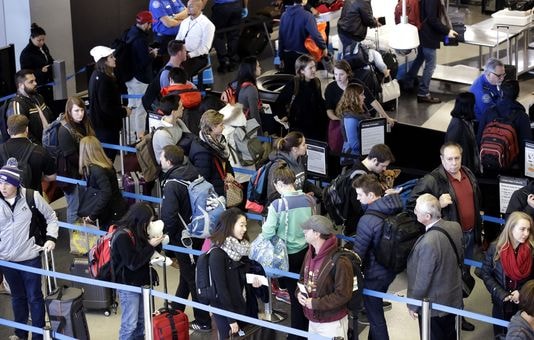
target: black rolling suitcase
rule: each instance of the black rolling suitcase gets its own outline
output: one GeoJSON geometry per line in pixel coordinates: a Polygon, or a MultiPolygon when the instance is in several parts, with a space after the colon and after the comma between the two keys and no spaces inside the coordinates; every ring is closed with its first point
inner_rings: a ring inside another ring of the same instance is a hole
{"type": "MultiPolygon", "coordinates": [[[[113,310],[115,314],[117,311],[117,304],[114,297],[114,293],[113,289],[105,287],[82,284],[77,282],[72,282],[72,286],[84,290],[83,301],[83,307],[89,310],[102,310],[105,316],[109,316],[113,310]]],[[[86,278],[91,278],[88,270],[89,264],[87,257],[75,257],[70,267],[70,274],[86,278]]]]}
{"type": "MultiPolygon", "coordinates": [[[[45,297],[45,305],[49,320],[53,331],[78,339],[85,340],[89,340],[90,336],[82,302],[84,293],[82,289],[64,286],[60,287],[57,286],[57,279],[53,279],[56,288],[52,292],[52,279],[47,276],[49,294],[45,297]]],[[[45,252],[45,269],[55,271],[54,259],[52,251],[49,260],[47,252],[45,252]]]]}
{"type": "MultiPolygon", "coordinates": [[[[506,74],[504,80],[517,80],[517,67],[512,64],[512,60],[510,44],[509,27],[508,25],[496,25],[495,30],[496,28],[497,34],[497,44],[499,40],[499,35],[500,29],[506,30],[507,38],[507,64],[504,65],[505,72],[506,74]]],[[[497,46],[497,50],[496,55],[499,60],[499,46],[497,46]]],[[[514,53],[518,53],[517,51],[514,53]]]]}

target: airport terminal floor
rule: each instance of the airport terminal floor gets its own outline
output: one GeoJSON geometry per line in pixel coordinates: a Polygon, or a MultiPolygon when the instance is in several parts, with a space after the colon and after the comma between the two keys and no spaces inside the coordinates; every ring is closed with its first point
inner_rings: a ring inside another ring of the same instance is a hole
{"type": "MultiPolygon", "coordinates": [[[[397,112],[391,112],[390,116],[400,122],[445,131],[449,121],[455,95],[460,92],[467,90],[469,86],[446,83],[432,80],[431,85],[432,94],[442,99],[442,103],[433,105],[417,103],[415,94],[402,94],[397,112]]],[[[393,302],[392,309],[385,312],[391,340],[410,340],[419,338],[418,323],[410,318],[405,304],[393,302]]],[[[118,339],[120,320],[120,306],[117,315],[104,316],[103,311],[87,311],[87,318],[92,339],[118,339]]],[[[462,44],[458,47],[448,47],[438,50],[438,64],[456,65],[461,64],[476,66],[478,59],[478,47],[462,44]]],[[[491,305],[490,296],[483,283],[476,277],[475,291],[464,301],[466,310],[485,315],[491,316],[491,305]]],[[[58,271],[68,273],[73,257],[69,252],[68,231],[61,229],[56,252],[56,266],[58,271]]],[[[520,76],[521,91],[519,101],[525,105],[530,105],[534,100],[534,78],[529,72],[520,76]]],[[[474,332],[462,332],[462,339],[491,339],[493,335],[492,325],[472,320],[476,328],[474,332]]],[[[406,296],[406,274],[401,272],[389,288],[388,293],[402,296],[406,296]]],[[[489,17],[480,13],[480,6],[470,6],[467,10],[462,7],[461,11],[467,11],[466,24],[476,23],[489,17]]],[[[0,318],[13,319],[9,295],[0,295],[0,318]]],[[[220,91],[236,74],[215,74],[215,83],[212,90],[220,91]]],[[[169,292],[174,293],[178,280],[178,270],[170,266],[168,273],[169,292]]],[[[262,55],[261,64],[263,71],[272,70],[273,57],[268,47],[262,55]]],[[[65,200],[61,199],[53,203],[60,220],[65,220],[65,200]]],[[[191,333],[191,339],[217,339],[216,330],[208,334],[195,332],[191,333]]],[[[248,231],[252,240],[259,232],[261,227],[254,221],[250,221],[248,231]]],[[[13,334],[13,330],[0,325],[0,339],[6,339],[13,334]]],[[[273,309],[289,312],[288,305],[275,300],[273,309]]],[[[265,332],[265,338],[285,339],[285,334],[281,333],[265,332]]],[[[361,325],[360,339],[367,339],[368,327],[361,325]]],[[[160,299],[156,299],[156,307],[161,307],[163,303],[160,299]]],[[[423,156],[437,158],[439,154],[437,149],[435,154],[423,156]]],[[[216,60],[212,55],[213,69],[217,69],[216,60]]],[[[193,318],[191,309],[189,306],[186,311],[189,316],[193,318]]],[[[479,253],[475,255],[475,260],[480,260],[483,255],[479,253]]],[[[289,325],[287,318],[282,324],[289,325]]],[[[161,285],[157,290],[163,290],[161,285]]]]}

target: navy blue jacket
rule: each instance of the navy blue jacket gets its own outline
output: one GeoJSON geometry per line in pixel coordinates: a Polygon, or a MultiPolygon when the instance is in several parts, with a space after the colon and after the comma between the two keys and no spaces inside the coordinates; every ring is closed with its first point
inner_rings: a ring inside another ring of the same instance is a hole
{"type": "Polygon", "coordinates": [[[135,25],[133,25],[128,32],[126,38],[126,43],[130,44],[131,58],[132,64],[134,68],[134,77],[142,83],[149,84],[152,79],[152,59],[149,53],[149,44],[148,33],[144,31],[135,25]]]}
{"type": "MultiPolygon", "coordinates": [[[[364,275],[366,279],[370,279],[382,277],[391,274],[391,271],[377,262],[374,251],[379,245],[381,237],[384,220],[377,216],[369,214],[364,214],[358,222],[354,244],[354,250],[363,260],[364,275]]],[[[389,216],[393,215],[401,211],[403,206],[399,194],[393,194],[384,196],[370,204],[365,208],[365,212],[373,210],[389,216]]]]}
{"type": "Polygon", "coordinates": [[[310,12],[306,11],[302,5],[298,4],[299,5],[288,6],[282,15],[280,20],[279,35],[279,50],[282,55],[286,51],[292,51],[304,54],[308,52],[304,45],[305,39],[310,35],[320,49],[326,49],[326,44],[319,32],[317,26],[314,16],[310,12]]]}
{"type": "Polygon", "coordinates": [[[226,173],[230,173],[233,175],[233,169],[228,159],[222,159],[217,154],[207,143],[199,139],[195,139],[192,144],[190,149],[189,158],[191,162],[205,179],[214,186],[214,188],[218,195],[223,196],[225,195],[224,184],[224,180],[219,173],[215,163],[216,159],[221,165],[225,164],[226,173]]]}
{"type": "Polygon", "coordinates": [[[449,32],[450,28],[443,24],[440,17],[447,16],[444,7],[441,3],[441,0],[422,0],[420,3],[421,8],[420,9],[422,26],[419,32],[419,37],[421,46],[427,48],[436,49],[440,49],[440,44],[443,39],[449,32]]]}

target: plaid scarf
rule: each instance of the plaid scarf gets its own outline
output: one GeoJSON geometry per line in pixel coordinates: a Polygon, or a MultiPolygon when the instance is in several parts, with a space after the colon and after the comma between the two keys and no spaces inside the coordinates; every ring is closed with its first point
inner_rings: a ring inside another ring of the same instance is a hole
{"type": "Polygon", "coordinates": [[[225,240],[221,247],[227,254],[231,259],[235,261],[239,261],[243,256],[248,256],[250,252],[250,244],[247,240],[243,240],[239,241],[234,236],[228,236],[225,240]]]}

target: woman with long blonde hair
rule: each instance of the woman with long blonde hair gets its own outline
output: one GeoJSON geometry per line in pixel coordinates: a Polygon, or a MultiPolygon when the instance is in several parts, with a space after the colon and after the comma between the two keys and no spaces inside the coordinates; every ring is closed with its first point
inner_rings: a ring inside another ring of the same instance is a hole
{"type": "Polygon", "coordinates": [[[348,84],[339,102],[336,107],[336,115],[341,119],[343,139],[342,156],[340,162],[341,166],[350,166],[357,160],[361,153],[360,146],[359,126],[361,121],[370,118],[370,116],[364,104],[365,97],[363,85],[353,83],[348,84]],[[346,157],[345,155],[348,155],[352,157],[346,157]]]}
{"type": "Polygon", "coordinates": [[[111,161],[106,155],[98,139],[94,136],[86,136],[80,140],[80,155],[79,164],[80,174],[84,177],[87,182],[87,190],[80,197],[80,206],[78,210],[78,215],[88,223],[94,223],[98,221],[101,229],[106,230],[109,225],[117,221],[123,216],[127,209],[126,203],[120,192],[117,179],[116,172],[111,161]],[[91,196],[87,195],[90,187],[95,194],[91,196]]]}
{"type": "MultiPolygon", "coordinates": [[[[508,320],[518,311],[518,304],[520,300],[520,295],[519,291],[526,282],[534,278],[533,262],[534,256],[534,237],[532,233],[533,221],[531,216],[523,212],[516,211],[509,216],[504,227],[497,241],[492,243],[487,251],[481,271],[481,277],[492,298],[493,308],[492,315],[496,318],[508,320]]],[[[494,332],[495,336],[506,334],[506,328],[494,325],[494,332]]]]}

